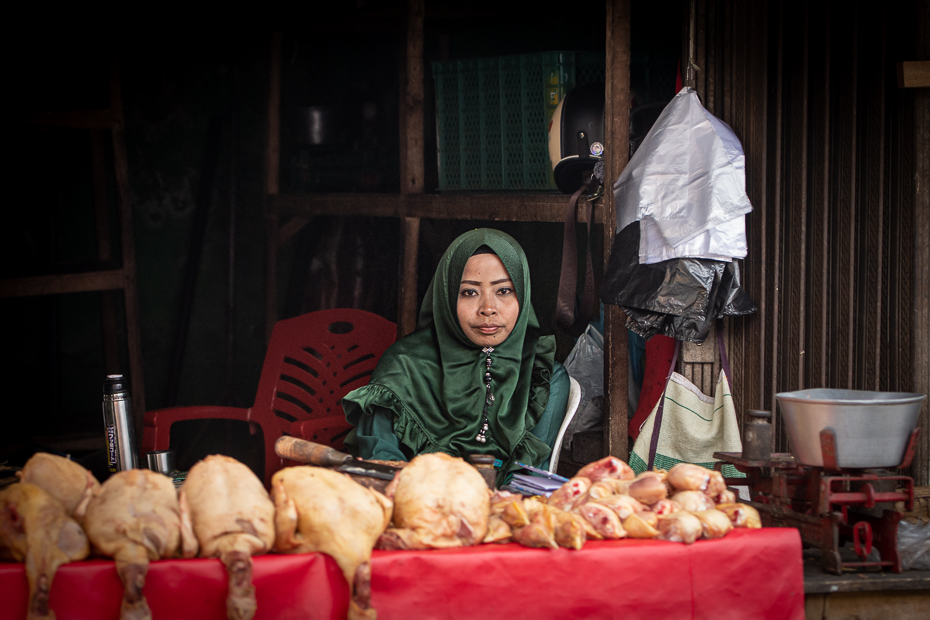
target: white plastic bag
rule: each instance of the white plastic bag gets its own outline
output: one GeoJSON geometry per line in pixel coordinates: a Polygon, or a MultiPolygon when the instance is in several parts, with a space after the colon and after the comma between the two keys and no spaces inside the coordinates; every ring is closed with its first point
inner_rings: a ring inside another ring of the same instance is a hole
{"type": "Polygon", "coordinates": [[[641,221],[640,264],[651,264],[672,258],[689,257],[729,260],[746,257],[747,249],[743,216],[752,209],[745,187],[745,159],[740,142],[731,128],[704,109],[693,89],[683,88],[665,108],[614,185],[618,231],[634,221],[641,221]]]}
{"type": "Polygon", "coordinates": [[[579,337],[564,364],[569,375],[580,384],[582,395],[578,410],[567,428],[562,442],[563,450],[571,447],[571,441],[575,432],[601,429],[603,425],[604,363],[603,336],[590,323],[583,334],[579,337]]]}
{"type": "Polygon", "coordinates": [[[901,521],[898,525],[898,550],[904,570],[930,570],[930,524],[924,523],[913,524],[907,521],[901,521]]]}

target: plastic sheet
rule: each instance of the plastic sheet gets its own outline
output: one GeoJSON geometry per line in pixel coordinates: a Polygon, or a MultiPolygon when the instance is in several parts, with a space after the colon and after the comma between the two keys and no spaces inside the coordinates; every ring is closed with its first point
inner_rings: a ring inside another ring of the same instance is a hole
{"type": "Polygon", "coordinates": [[[898,525],[898,550],[904,570],[930,570],[930,524],[924,523],[911,523],[907,521],[901,521],[898,525]]]}
{"type": "Polygon", "coordinates": [[[745,159],[740,142],[730,127],[704,109],[693,89],[685,88],[665,107],[614,185],[618,232],[635,221],[642,221],[642,235],[639,245],[639,261],[645,265],[679,257],[698,257],[726,261],[747,256],[744,216],[753,209],[745,190],[745,159]]]}
{"type": "Polygon", "coordinates": [[[622,306],[628,318],[627,327],[647,340],[656,333],[691,342],[704,342],[715,319],[730,315],[745,315],[756,311],[756,306],[740,286],[738,263],[699,258],[678,258],[651,264],[641,264],[639,260],[640,222],[633,222],[617,234],[601,287],[602,302],[622,306]]]}
{"type": "Polygon", "coordinates": [[[563,450],[570,449],[573,435],[577,432],[603,429],[604,363],[603,336],[593,325],[589,324],[585,331],[578,339],[564,364],[568,374],[578,382],[581,388],[582,394],[578,410],[566,430],[563,440],[563,450]]]}

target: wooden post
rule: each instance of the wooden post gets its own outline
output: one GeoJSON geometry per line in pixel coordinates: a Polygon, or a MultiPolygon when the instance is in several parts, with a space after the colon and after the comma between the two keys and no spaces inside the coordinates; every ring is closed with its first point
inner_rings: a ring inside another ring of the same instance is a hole
{"type": "Polygon", "coordinates": [[[269,60],[268,123],[266,141],[265,174],[265,230],[266,252],[265,305],[266,340],[270,339],[271,332],[277,320],[277,295],[278,217],[276,202],[268,198],[279,194],[280,156],[281,57],[281,33],[273,33],[271,37],[269,60]]]}
{"type": "MultiPolygon", "coordinates": [[[[630,0],[611,0],[607,3],[606,24],[606,64],[605,119],[606,159],[604,233],[604,254],[605,266],[613,244],[616,222],[612,185],[628,161],[629,144],[630,78],[630,0]]],[[[618,306],[607,304],[605,308],[605,340],[604,344],[605,400],[604,452],[628,460],[628,383],[629,379],[627,333],[624,314],[618,306]]]]}
{"type": "MultiPolygon", "coordinates": [[[[406,17],[405,61],[401,70],[400,141],[400,191],[403,196],[424,193],[424,115],[423,111],[424,89],[423,29],[424,13],[424,0],[407,0],[406,17]]],[[[417,310],[417,262],[420,221],[418,217],[407,217],[402,213],[400,228],[402,253],[399,266],[398,325],[398,338],[410,333],[415,329],[417,310]]]]}
{"type": "Polygon", "coordinates": [[[128,173],[128,160],[125,142],[125,123],[123,110],[121,84],[116,60],[111,63],[110,79],[111,93],[112,134],[117,207],[120,218],[120,226],[122,246],[122,258],[123,290],[127,343],[134,410],[134,423],[137,437],[141,438],[144,414],[146,410],[145,388],[141,347],[141,334],[136,287],[136,263],[135,259],[128,173]]]}
{"type": "MultiPolygon", "coordinates": [[[[914,209],[913,232],[914,236],[913,295],[912,299],[913,321],[912,355],[913,363],[913,391],[930,395],[930,239],[927,234],[930,229],[930,154],[930,128],[925,119],[930,118],[930,88],[917,88],[913,93],[914,158],[914,209]]],[[[925,401],[918,422],[921,432],[919,444],[916,452],[912,474],[917,484],[923,486],[930,484],[930,405],[925,401]]],[[[925,58],[930,51],[928,40],[930,36],[930,0],[923,0],[919,4],[916,42],[918,57],[925,58]]]]}

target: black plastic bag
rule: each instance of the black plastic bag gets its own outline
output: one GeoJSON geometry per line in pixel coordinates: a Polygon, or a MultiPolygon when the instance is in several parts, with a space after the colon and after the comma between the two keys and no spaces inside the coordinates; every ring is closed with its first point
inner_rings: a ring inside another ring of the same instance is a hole
{"type": "Polygon", "coordinates": [[[702,342],[706,339],[714,320],[729,315],[745,315],[756,311],[756,306],[740,286],[738,263],[697,258],[678,258],[647,265],[639,263],[640,222],[634,222],[620,231],[615,239],[601,289],[602,302],[621,306],[628,316],[627,327],[647,339],[658,333],[685,341],[702,342]]]}

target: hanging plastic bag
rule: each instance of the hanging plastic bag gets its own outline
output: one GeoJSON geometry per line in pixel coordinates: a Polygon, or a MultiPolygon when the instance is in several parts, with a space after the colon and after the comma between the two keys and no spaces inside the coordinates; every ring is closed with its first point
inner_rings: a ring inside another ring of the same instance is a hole
{"type": "Polygon", "coordinates": [[[701,258],[678,258],[651,264],[640,264],[638,258],[641,222],[633,222],[616,236],[600,291],[602,302],[621,306],[628,317],[627,327],[646,339],[658,333],[685,341],[702,343],[709,333],[713,320],[724,316],[750,314],[756,310],[756,306],[740,286],[738,263],[717,261],[701,258]]]}
{"type": "Polygon", "coordinates": [[[566,430],[563,440],[563,449],[570,448],[573,435],[577,432],[592,430],[598,430],[603,427],[604,389],[603,381],[604,375],[604,360],[603,335],[590,323],[583,334],[579,337],[564,364],[568,374],[578,382],[581,388],[582,394],[578,410],[566,430]]]}
{"type": "Polygon", "coordinates": [[[697,257],[720,260],[746,257],[747,249],[743,216],[753,209],[745,190],[745,159],[740,142],[731,128],[703,108],[694,89],[683,88],[665,108],[613,186],[617,206],[617,232],[636,220],[643,222],[639,250],[639,263],[649,264],[677,257],[697,257]]]}
{"type": "Polygon", "coordinates": [[[898,550],[904,570],[930,570],[930,523],[911,523],[907,521],[901,521],[898,525],[898,550]]]}

